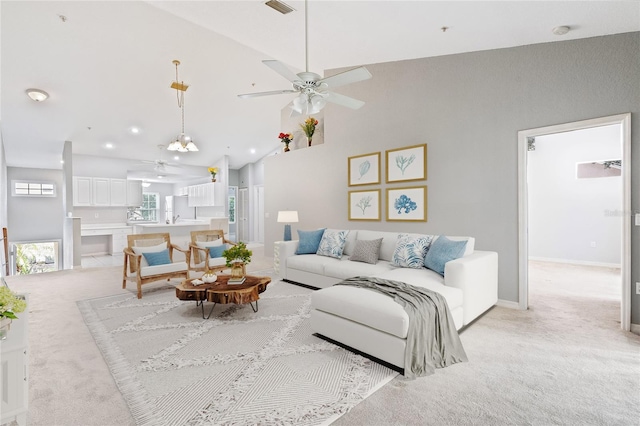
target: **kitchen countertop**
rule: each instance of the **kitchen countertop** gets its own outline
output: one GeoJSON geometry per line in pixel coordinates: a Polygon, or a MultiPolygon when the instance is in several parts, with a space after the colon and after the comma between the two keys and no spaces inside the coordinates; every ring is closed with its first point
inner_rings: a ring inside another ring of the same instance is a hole
{"type": "Polygon", "coordinates": [[[178,222],[174,224],[158,223],[144,223],[136,224],[133,226],[150,227],[176,227],[195,226],[208,225],[208,222],[202,221],[189,221],[187,222],[178,222]]]}
{"type": "Polygon", "coordinates": [[[125,223],[106,223],[102,224],[83,224],[81,225],[81,229],[91,230],[92,229],[111,229],[130,228],[130,226],[125,223]]]}

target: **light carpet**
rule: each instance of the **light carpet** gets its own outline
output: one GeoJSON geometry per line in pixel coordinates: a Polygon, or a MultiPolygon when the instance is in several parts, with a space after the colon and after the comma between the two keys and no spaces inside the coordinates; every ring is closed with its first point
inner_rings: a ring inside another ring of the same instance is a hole
{"type": "Polygon", "coordinates": [[[396,372],[313,336],[309,327],[310,290],[279,281],[271,283],[260,299],[258,312],[254,313],[249,305],[217,305],[210,319],[202,320],[202,313],[195,303],[177,300],[173,286],[164,286],[145,291],[143,299],[127,294],[77,302],[81,312],[116,381],[138,425],[202,425],[277,424],[316,425],[330,423],[396,376],[396,372]]]}

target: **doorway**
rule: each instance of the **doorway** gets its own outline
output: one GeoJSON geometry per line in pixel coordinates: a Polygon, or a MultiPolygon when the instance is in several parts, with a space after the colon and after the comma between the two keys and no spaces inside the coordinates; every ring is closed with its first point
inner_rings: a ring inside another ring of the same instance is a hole
{"type": "Polygon", "coordinates": [[[254,186],[254,229],[254,240],[259,243],[264,244],[264,186],[260,185],[258,186],[254,186]]]}
{"type": "Polygon", "coordinates": [[[630,171],[631,167],[630,146],[630,114],[622,114],[614,116],[605,117],[577,122],[520,131],[518,135],[518,147],[519,175],[518,189],[519,199],[519,307],[527,310],[529,301],[529,256],[531,239],[529,233],[529,188],[527,179],[529,175],[528,155],[531,144],[537,137],[606,126],[619,126],[620,138],[622,192],[622,209],[620,213],[621,218],[619,229],[621,280],[621,308],[620,312],[621,328],[630,331],[630,299],[631,295],[630,270],[631,266],[630,257],[630,234],[631,220],[630,197],[630,171]]]}
{"type": "Polygon", "coordinates": [[[237,213],[237,218],[238,242],[249,242],[249,205],[248,188],[239,188],[238,193],[238,198],[237,202],[238,206],[237,213]]]}

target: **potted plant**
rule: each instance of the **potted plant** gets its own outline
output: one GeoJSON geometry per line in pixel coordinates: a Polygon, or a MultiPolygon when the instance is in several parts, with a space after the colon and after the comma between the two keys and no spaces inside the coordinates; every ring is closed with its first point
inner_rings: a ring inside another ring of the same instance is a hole
{"type": "Polygon", "coordinates": [[[6,286],[0,286],[0,340],[5,339],[7,331],[9,330],[12,319],[17,319],[16,313],[23,312],[26,307],[26,301],[14,293],[6,286]]]}
{"type": "Polygon", "coordinates": [[[216,176],[219,170],[217,167],[209,167],[208,170],[211,175],[212,182],[216,182],[216,176]]]}
{"type": "Polygon", "coordinates": [[[246,244],[242,242],[238,242],[237,244],[223,251],[222,255],[226,260],[226,266],[232,268],[231,273],[231,279],[238,279],[244,277],[246,273],[245,265],[251,261],[252,251],[246,248],[246,244]]]}

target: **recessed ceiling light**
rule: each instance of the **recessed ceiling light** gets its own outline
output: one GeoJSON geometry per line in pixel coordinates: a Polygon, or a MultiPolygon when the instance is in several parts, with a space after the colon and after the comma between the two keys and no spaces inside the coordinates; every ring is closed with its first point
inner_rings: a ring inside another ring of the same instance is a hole
{"type": "Polygon", "coordinates": [[[165,176],[161,175],[157,175],[158,180],[159,179],[161,179],[165,176]]]}
{"type": "Polygon", "coordinates": [[[132,131],[130,132],[134,134],[138,134],[140,133],[140,129],[137,127],[131,127],[130,131],[132,131]]]}
{"type": "Polygon", "coordinates": [[[255,154],[256,152],[256,150],[255,149],[251,149],[250,152],[251,154],[255,154]]]}
{"type": "Polygon", "coordinates": [[[41,102],[45,100],[49,97],[48,93],[42,90],[34,88],[30,88],[26,90],[26,92],[31,99],[37,102],[41,102]]]}
{"type": "Polygon", "coordinates": [[[142,187],[146,188],[150,186],[152,184],[148,182],[144,182],[144,180],[141,184],[142,187]]]}
{"type": "Polygon", "coordinates": [[[553,27],[552,33],[556,35],[563,35],[567,34],[570,30],[570,27],[568,26],[558,26],[554,28],[553,27]]]}
{"type": "Polygon", "coordinates": [[[178,160],[181,158],[178,156],[174,156],[174,158],[173,156],[174,160],[178,160]]]}
{"type": "Polygon", "coordinates": [[[109,149],[113,148],[113,144],[109,142],[108,141],[105,145],[105,147],[109,149]]]}

